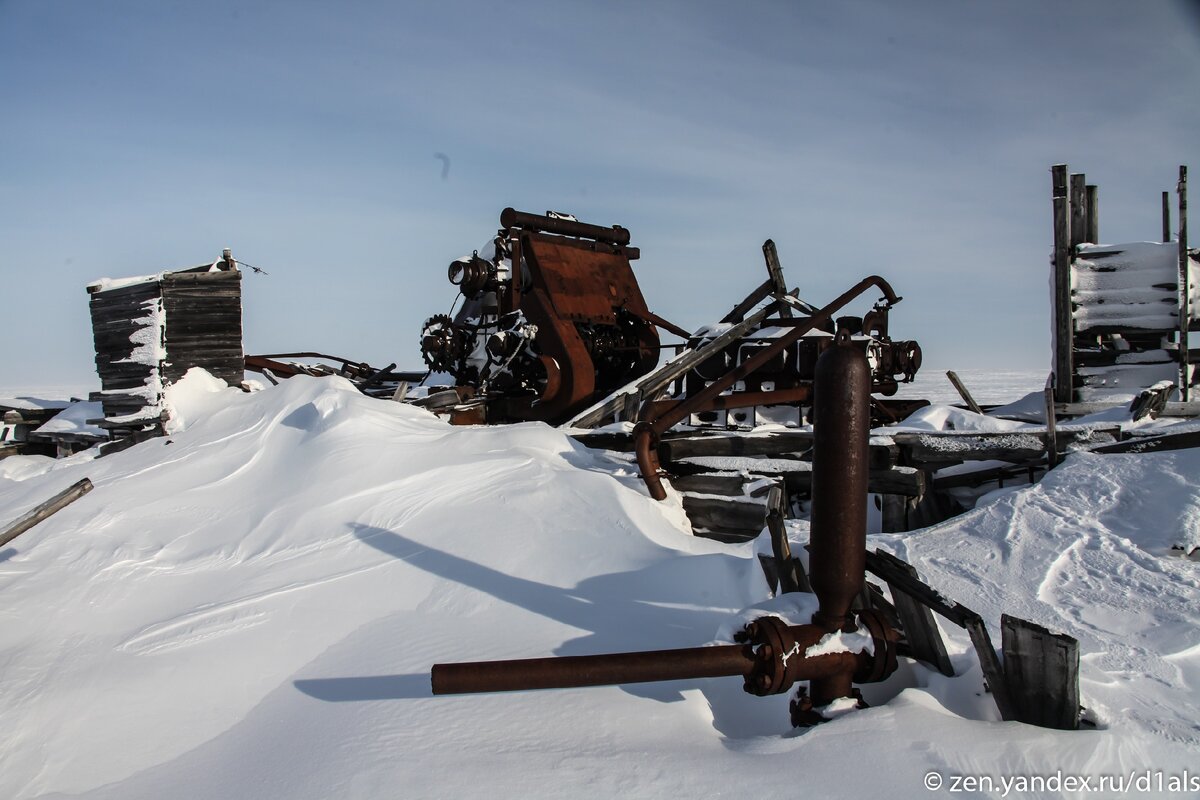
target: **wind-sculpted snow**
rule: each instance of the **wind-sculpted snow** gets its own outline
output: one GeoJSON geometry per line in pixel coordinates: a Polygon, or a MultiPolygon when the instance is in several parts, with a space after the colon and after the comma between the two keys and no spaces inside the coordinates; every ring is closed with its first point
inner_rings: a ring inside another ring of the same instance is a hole
{"type": "MultiPolygon", "coordinates": [[[[160,798],[497,797],[623,797],[800,795],[927,797],[923,774],[1087,773],[1194,765],[1199,748],[1200,642],[1194,622],[1200,596],[1195,563],[1169,555],[1171,544],[1196,541],[1200,509],[1197,456],[1190,451],[1146,456],[1072,456],[1037,487],[1002,493],[951,524],[874,541],[912,559],[929,583],[985,615],[997,641],[1000,612],[1016,614],[1081,638],[1084,702],[1100,729],[1065,734],[998,720],[965,634],[946,629],[957,678],[947,678],[907,661],[891,682],[865,691],[872,706],[800,735],[789,730],[786,697],[750,698],[736,678],[549,692],[433,698],[427,672],[434,662],[685,647],[726,640],[744,621],[767,611],[801,623],[813,613],[810,594],[770,599],[756,557],[767,544],[732,546],[692,537],[677,504],[651,502],[628,462],[605,459],[543,424],[457,429],[416,408],[362,397],[341,379],[294,378],[264,392],[242,394],[194,373],[170,392],[177,425],[171,434],[99,461],[84,453],[63,461],[11,458],[0,464],[0,516],[9,519],[86,475],[96,489],[0,551],[0,708],[7,733],[0,745],[0,797],[160,798]]],[[[795,551],[801,552],[807,528],[795,523],[795,551]]]]}

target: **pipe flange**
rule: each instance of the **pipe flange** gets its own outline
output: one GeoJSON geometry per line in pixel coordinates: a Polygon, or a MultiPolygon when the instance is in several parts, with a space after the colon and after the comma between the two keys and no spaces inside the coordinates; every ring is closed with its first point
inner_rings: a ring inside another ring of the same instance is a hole
{"type": "Polygon", "coordinates": [[[877,610],[862,610],[857,612],[859,625],[866,628],[873,639],[874,647],[874,655],[868,660],[863,661],[853,677],[854,683],[871,683],[883,681],[897,669],[897,646],[899,637],[897,632],[877,610]]]}
{"type": "MultiPolygon", "coordinates": [[[[821,714],[813,705],[811,697],[805,686],[800,686],[796,696],[789,704],[790,718],[793,727],[800,728],[812,727],[831,720],[821,714]]],[[[854,688],[850,694],[856,701],[856,708],[860,710],[870,707],[863,698],[860,689],[854,688]]]]}
{"type": "Polygon", "coordinates": [[[800,649],[786,622],[775,616],[765,616],[752,621],[736,638],[740,641],[750,642],[753,649],[755,665],[745,677],[744,690],[759,697],[787,692],[795,681],[788,676],[788,661],[800,654],[800,649]]]}

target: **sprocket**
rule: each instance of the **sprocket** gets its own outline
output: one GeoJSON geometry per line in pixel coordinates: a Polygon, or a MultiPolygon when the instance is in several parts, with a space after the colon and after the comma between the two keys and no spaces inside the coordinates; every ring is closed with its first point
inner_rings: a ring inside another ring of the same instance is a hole
{"type": "Polygon", "coordinates": [[[422,356],[427,366],[433,371],[453,373],[464,355],[463,335],[454,325],[453,320],[448,315],[438,314],[426,320],[422,329],[421,344],[422,356]]]}

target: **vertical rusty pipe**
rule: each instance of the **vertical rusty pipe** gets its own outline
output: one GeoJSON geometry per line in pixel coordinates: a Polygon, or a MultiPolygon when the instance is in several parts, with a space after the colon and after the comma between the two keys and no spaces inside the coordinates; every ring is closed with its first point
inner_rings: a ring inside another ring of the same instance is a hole
{"type": "MultiPolygon", "coordinates": [[[[812,622],[827,631],[854,630],[856,626],[851,612],[851,604],[864,585],[865,566],[866,503],[869,462],[870,399],[870,369],[864,352],[853,343],[848,332],[843,329],[818,358],[814,378],[814,424],[810,555],[810,582],[820,604],[812,622]]],[[[851,674],[844,673],[812,681],[813,705],[820,706],[851,694],[851,674]]]]}

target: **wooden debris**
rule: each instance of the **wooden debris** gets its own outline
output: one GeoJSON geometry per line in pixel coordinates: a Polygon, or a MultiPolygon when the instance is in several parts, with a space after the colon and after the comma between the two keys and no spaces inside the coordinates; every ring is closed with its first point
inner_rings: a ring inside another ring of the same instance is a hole
{"type": "MultiPolygon", "coordinates": [[[[932,666],[944,675],[953,676],[954,672],[941,635],[929,608],[917,602],[898,586],[889,583],[894,608],[906,637],[909,655],[932,666]]],[[[914,580],[920,580],[917,571],[912,565],[881,550],[876,550],[874,556],[882,563],[888,563],[894,570],[907,574],[914,580]]]]}
{"type": "Polygon", "coordinates": [[[1080,712],[1079,666],[1079,643],[1075,638],[1062,634],[1053,634],[1043,626],[1004,614],[1001,619],[1003,662],[1007,690],[1016,720],[1041,727],[1069,730],[1078,729],[1080,712]]]}
{"type": "Polygon", "coordinates": [[[985,412],[974,399],[965,385],[960,379],[955,372],[951,370],[946,373],[947,377],[966,404],[969,409],[975,413],[981,415],[985,412]]]}
{"type": "Polygon", "coordinates": [[[0,547],[4,546],[17,537],[64,508],[92,490],[93,486],[89,479],[84,478],[23,515],[7,527],[0,535],[0,547]]]}

